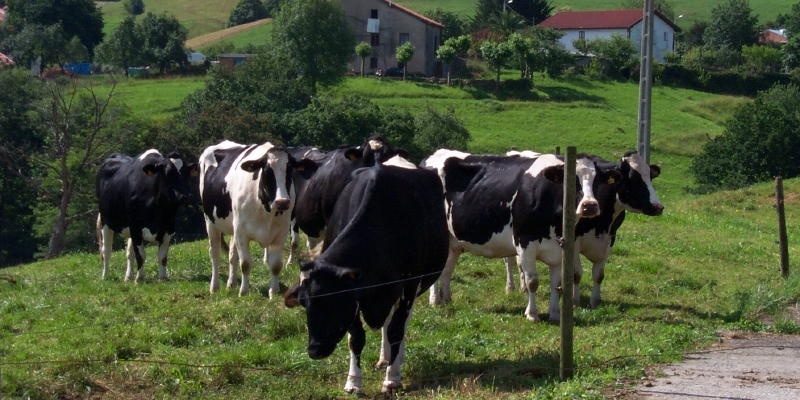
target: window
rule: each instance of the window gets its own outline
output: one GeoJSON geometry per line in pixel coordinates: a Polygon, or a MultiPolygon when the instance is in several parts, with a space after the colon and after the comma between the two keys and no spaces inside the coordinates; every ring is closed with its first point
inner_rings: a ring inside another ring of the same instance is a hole
{"type": "Polygon", "coordinates": [[[377,33],[372,33],[370,37],[370,45],[373,47],[380,46],[379,34],[377,33]]]}
{"type": "Polygon", "coordinates": [[[585,31],[579,31],[579,39],[585,39],[585,31]]]}
{"type": "Polygon", "coordinates": [[[369,67],[371,69],[377,69],[378,65],[378,58],[376,57],[372,57],[370,58],[369,67]]]}
{"type": "Polygon", "coordinates": [[[371,9],[370,12],[370,18],[377,19],[378,17],[378,9],[371,9]]]}
{"type": "Polygon", "coordinates": [[[665,31],[663,34],[663,39],[664,41],[668,41],[668,32],[665,31]]]}
{"type": "Polygon", "coordinates": [[[409,34],[407,33],[400,33],[399,36],[399,45],[402,45],[408,42],[409,42],[409,34]]]}

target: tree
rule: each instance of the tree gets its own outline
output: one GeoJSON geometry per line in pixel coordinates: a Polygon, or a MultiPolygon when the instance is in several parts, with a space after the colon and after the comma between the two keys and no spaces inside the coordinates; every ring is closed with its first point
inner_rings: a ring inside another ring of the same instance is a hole
{"type": "Polygon", "coordinates": [[[226,27],[231,27],[255,21],[269,17],[269,12],[263,3],[259,0],[239,0],[239,1],[231,12],[226,27]]]}
{"type": "Polygon", "coordinates": [[[369,43],[363,42],[356,46],[355,51],[357,55],[361,58],[360,74],[363,78],[364,75],[364,69],[366,57],[370,56],[372,53],[372,48],[369,43]]]}
{"type": "Polygon", "coordinates": [[[8,53],[21,65],[29,65],[38,59],[43,72],[50,65],[62,66],[66,63],[81,61],[88,58],[87,50],[76,36],[67,41],[60,24],[45,26],[33,24],[26,24],[24,28],[17,34],[12,35],[0,44],[0,49],[8,53]]]}
{"type": "Polygon", "coordinates": [[[750,185],[757,182],[768,181],[777,176],[792,178],[800,175],[800,91],[796,85],[777,85],[770,89],[759,93],[754,101],[743,104],[734,113],[733,117],[726,122],[724,132],[705,144],[701,154],[693,159],[691,170],[702,190],[733,189],[750,185]]]}
{"type": "Polygon", "coordinates": [[[530,79],[532,75],[531,66],[535,61],[534,59],[536,55],[534,47],[534,39],[529,37],[524,37],[518,33],[512,33],[509,37],[507,42],[517,57],[522,67],[521,70],[521,76],[526,79],[530,79]]]}
{"type": "Polygon", "coordinates": [[[63,30],[65,41],[77,36],[86,48],[90,56],[94,54],[94,49],[103,39],[103,17],[102,13],[93,0],[8,0],[9,15],[8,22],[19,31],[27,24],[34,24],[45,26],[60,24],[63,30]]]}
{"type": "Polygon", "coordinates": [[[137,28],[134,17],[127,17],[111,34],[108,39],[97,47],[97,60],[103,63],[109,64],[123,69],[127,78],[129,67],[135,66],[140,64],[142,59],[142,52],[144,45],[144,40],[141,30],[137,28]]]}
{"type": "Polygon", "coordinates": [[[438,48],[436,53],[438,58],[447,65],[447,76],[446,83],[449,87],[450,81],[451,67],[454,60],[456,59],[457,55],[455,48],[446,44],[443,44],[438,48]]]}
{"type": "Polygon", "coordinates": [[[123,0],[123,6],[128,13],[133,16],[139,15],[143,14],[145,10],[145,6],[143,0],[123,0]]]}
{"type": "Polygon", "coordinates": [[[38,150],[43,143],[41,133],[31,113],[34,104],[40,96],[39,81],[23,68],[0,69],[0,108],[0,175],[0,244],[0,267],[32,261],[36,250],[36,242],[33,228],[35,219],[33,210],[36,203],[36,192],[24,177],[32,174],[32,167],[24,156],[38,150]]]}
{"type": "Polygon", "coordinates": [[[742,46],[756,44],[759,32],[758,27],[758,17],[752,14],[752,10],[747,0],[728,0],[727,2],[719,5],[712,9],[710,21],[704,33],[703,40],[706,45],[713,49],[729,49],[737,52],[741,51],[742,46]]]}
{"type": "Polygon", "coordinates": [[[282,52],[291,63],[288,67],[297,71],[299,77],[314,95],[318,83],[324,86],[335,84],[343,79],[348,68],[347,63],[351,56],[355,41],[344,15],[344,11],[338,2],[326,0],[298,0],[285,3],[278,13],[273,24],[272,41],[275,51],[282,52]]]}
{"type": "Polygon", "coordinates": [[[746,67],[752,71],[757,73],[766,72],[775,72],[779,70],[782,62],[782,55],[781,50],[772,47],[759,45],[755,45],[751,46],[742,46],[742,54],[746,67]]]}
{"type": "MultiPolygon", "coordinates": [[[[669,0],[653,0],[653,6],[654,10],[660,12],[664,16],[671,21],[675,21],[675,14],[674,10],[673,5],[669,0]]],[[[620,9],[643,9],[643,0],[620,0],[620,9]]]]}
{"type": "Polygon", "coordinates": [[[697,21],[689,27],[686,31],[682,33],[684,40],[688,46],[692,47],[703,46],[704,44],[703,38],[708,27],[708,21],[697,21]]]}
{"type": "Polygon", "coordinates": [[[525,27],[525,22],[523,17],[517,13],[512,11],[510,12],[499,13],[492,16],[489,21],[490,25],[489,26],[492,30],[501,34],[504,38],[508,38],[513,33],[525,27]]]}
{"type": "Polygon", "coordinates": [[[445,26],[442,30],[442,42],[455,37],[461,36],[465,34],[465,23],[457,14],[443,10],[438,7],[424,13],[425,16],[443,24],[445,26]]]}
{"type": "Polygon", "coordinates": [[[407,42],[402,45],[398,46],[396,50],[396,58],[398,62],[403,65],[403,80],[405,80],[407,75],[407,64],[413,57],[415,52],[415,48],[411,42],[407,42]]]}
{"type": "Polygon", "coordinates": [[[632,56],[638,53],[638,49],[628,37],[612,33],[610,39],[603,38],[599,37],[588,41],[588,47],[591,53],[611,64],[617,74],[625,75],[622,71],[633,63],[632,56]]]}
{"type": "Polygon", "coordinates": [[[513,54],[513,50],[507,43],[488,40],[481,43],[480,50],[484,59],[488,61],[490,65],[496,69],[496,80],[495,91],[499,90],[501,68],[504,67],[513,54]]]}
{"type": "Polygon", "coordinates": [[[178,64],[181,68],[189,64],[184,45],[188,34],[187,29],[172,15],[166,12],[159,15],[149,13],[139,22],[138,27],[142,40],[142,61],[159,67],[160,72],[164,73],[173,64],[178,64]]]}
{"type": "Polygon", "coordinates": [[[522,16],[525,24],[533,26],[549,17],[553,9],[547,0],[514,0],[513,3],[508,3],[508,0],[477,0],[475,15],[471,18],[471,27],[473,31],[490,27],[492,17],[507,12],[514,12],[522,16]]]}

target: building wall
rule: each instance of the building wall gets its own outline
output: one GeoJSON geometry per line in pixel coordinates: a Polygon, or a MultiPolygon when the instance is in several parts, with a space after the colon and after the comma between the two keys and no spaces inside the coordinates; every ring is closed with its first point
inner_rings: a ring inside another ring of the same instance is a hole
{"type": "MultiPolygon", "coordinates": [[[[664,64],[664,53],[668,51],[674,51],[675,35],[675,30],[659,17],[657,17],[653,26],[654,30],[653,53],[654,59],[664,64]]],[[[611,34],[617,34],[628,38],[628,29],[588,29],[584,30],[586,39],[589,40],[600,37],[603,38],[610,38],[611,34]]],[[[575,29],[563,30],[566,34],[559,41],[564,44],[567,50],[571,52],[577,51],[571,43],[579,38],[579,30],[575,29]]],[[[640,50],[641,45],[643,22],[640,22],[630,28],[630,37],[635,47],[640,50]]],[[[638,57],[641,54],[637,53],[638,57]]]]}
{"type": "MultiPolygon", "coordinates": [[[[356,44],[363,42],[371,43],[371,33],[367,32],[367,21],[371,16],[371,10],[377,9],[379,24],[379,46],[373,46],[373,53],[371,57],[377,57],[377,64],[376,68],[371,68],[369,57],[365,61],[365,74],[373,73],[379,69],[399,66],[396,57],[396,50],[399,45],[401,34],[408,34],[408,38],[415,48],[415,53],[407,66],[407,73],[421,73],[427,76],[433,75],[436,70],[436,62],[435,52],[441,37],[441,28],[430,25],[410,14],[398,9],[394,6],[379,0],[342,0],[342,5],[348,22],[355,35],[356,44]]],[[[361,62],[360,57],[356,56],[351,61],[352,69],[359,73],[361,62]]]]}

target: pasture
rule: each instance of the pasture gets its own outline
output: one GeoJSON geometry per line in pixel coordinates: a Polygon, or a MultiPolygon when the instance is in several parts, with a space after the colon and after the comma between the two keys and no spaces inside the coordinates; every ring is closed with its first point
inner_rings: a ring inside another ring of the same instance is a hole
{"type": "MultiPolygon", "coordinates": [[[[462,256],[453,279],[453,305],[428,307],[426,294],[419,298],[408,329],[403,398],[603,398],[631,387],[650,364],[680,360],[680,353],[700,349],[716,341],[716,332],[725,328],[800,334],[800,327],[783,310],[800,302],[800,281],[794,260],[790,280],[780,279],[773,183],[736,191],[697,196],[684,191],[693,184],[687,168],[706,136],[716,136],[736,105],[746,100],[658,86],[654,87],[652,162],[661,166],[663,174],[653,182],[666,208],[660,218],[628,214],[606,269],[601,307],[588,310],[591,281],[587,263],[581,285],[581,308],[576,309],[575,352],[576,378],[558,382],[559,327],[524,319],[525,295],[504,292],[505,276],[502,261],[462,256]]],[[[304,312],[267,298],[269,276],[265,265],[257,263],[251,276],[251,295],[239,298],[235,289],[209,294],[210,266],[205,239],[171,246],[167,281],[156,281],[155,249],[149,245],[144,284],[123,283],[125,252],[113,253],[109,278],[100,281],[101,263],[96,249],[51,260],[0,270],[0,393],[7,398],[241,398],[342,398],[349,351],[343,341],[330,358],[319,361],[308,359],[304,312]]],[[[637,86],[630,84],[543,80],[538,74],[536,89],[528,95],[504,94],[500,100],[483,91],[400,81],[352,78],[330,93],[369,95],[379,107],[453,108],[473,135],[470,152],[503,152],[512,146],[543,151],[571,146],[612,159],[635,146],[637,86]]],[[[800,179],[785,181],[791,261],[799,257],[800,179]]],[[[367,368],[378,360],[379,333],[369,332],[364,355],[366,397],[379,398],[383,371],[367,368]]],[[[138,87],[148,81],[189,89],[201,86],[202,80],[124,81],[119,86],[123,101],[135,104],[160,93],[138,87]]],[[[150,113],[164,116],[181,103],[177,94],[154,106],[150,113]]],[[[282,285],[295,283],[299,271],[294,264],[281,272],[282,285]]],[[[539,290],[540,310],[546,302],[546,291],[539,290]]],[[[546,288],[547,273],[539,266],[546,288]]]]}

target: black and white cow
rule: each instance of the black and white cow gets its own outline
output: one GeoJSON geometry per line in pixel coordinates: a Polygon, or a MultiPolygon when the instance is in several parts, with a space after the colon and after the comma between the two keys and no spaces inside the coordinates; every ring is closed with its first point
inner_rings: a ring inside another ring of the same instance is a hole
{"type": "Polygon", "coordinates": [[[304,279],[285,294],[285,304],[290,307],[301,305],[305,307],[309,334],[308,353],[311,358],[320,359],[330,355],[344,336],[349,332],[350,368],[345,389],[349,393],[362,391],[361,354],[367,338],[361,320],[373,329],[383,328],[383,334],[379,367],[387,366],[383,392],[392,392],[401,386],[401,366],[404,360],[404,339],[414,300],[438,278],[447,259],[449,234],[447,230],[441,183],[435,173],[406,163],[404,168],[381,164],[357,170],[352,180],[345,188],[331,215],[321,255],[315,260],[304,264],[301,269],[304,279]]]}
{"type": "Polygon", "coordinates": [[[294,213],[298,227],[308,236],[309,248],[313,248],[324,238],[326,226],[336,202],[344,188],[350,180],[352,172],[359,168],[372,166],[377,162],[383,162],[399,154],[405,156],[405,151],[392,148],[384,138],[377,136],[371,136],[359,147],[344,147],[325,153],[324,157],[314,159],[315,167],[308,166],[314,169],[302,193],[298,193],[298,198],[294,213]]]}
{"type": "Polygon", "coordinates": [[[98,242],[103,264],[102,278],[105,278],[108,272],[114,232],[128,239],[127,248],[127,265],[125,279],[139,281],[143,279],[143,266],[146,256],[144,248],[144,241],[157,244],[160,266],[158,275],[160,279],[167,279],[166,267],[169,243],[175,232],[175,219],[179,206],[192,203],[191,178],[197,176],[197,164],[186,163],[178,153],[171,153],[164,157],[156,149],[151,149],[134,158],[120,153],[113,154],[101,163],[97,173],[96,192],[98,197],[99,213],[96,226],[98,242]],[[134,279],[133,261],[137,262],[137,272],[134,279]]]}
{"type": "Polygon", "coordinates": [[[294,160],[284,149],[268,142],[260,145],[242,145],[227,140],[216,145],[206,148],[200,158],[200,189],[209,242],[209,253],[212,265],[210,292],[219,291],[219,260],[223,234],[232,235],[229,253],[229,272],[227,287],[231,288],[237,284],[237,266],[241,268],[242,278],[239,295],[249,294],[249,276],[253,263],[249,248],[250,241],[255,241],[267,251],[267,262],[271,275],[269,294],[270,299],[280,291],[279,274],[282,268],[282,254],[289,231],[291,210],[296,199],[291,177],[294,160]]]}
{"type": "Polygon", "coordinates": [[[592,270],[593,286],[590,302],[592,308],[597,307],[601,300],[600,288],[604,277],[604,268],[615,242],[617,231],[624,220],[626,211],[657,217],[663,213],[664,207],[651,182],[662,172],[657,165],[648,165],[638,152],[632,151],[624,154],[619,162],[610,162],[598,157],[593,158],[600,169],[616,172],[619,177],[617,184],[603,187],[595,192],[601,208],[601,215],[597,218],[579,221],[576,227],[576,236],[580,237],[580,253],[593,263],[592,270]]]}
{"type": "MultiPolygon", "coordinates": [[[[431,287],[430,304],[438,304],[450,301],[450,282],[457,260],[463,251],[491,258],[517,256],[526,277],[528,292],[528,304],[524,315],[529,319],[540,321],[535,296],[539,283],[536,261],[542,261],[550,267],[550,302],[548,311],[551,322],[561,319],[558,304],[562,254],[560,239],[562,235],[564,163],[558,156],[541,154],[535,158],[516,156],[476,155],[450,150],[439,150],[422,162],[421,166],[436,170],[444,184],[446,208],[451,239],[448,260],[439,282],[440,287],[431,287]]],[[[593,187],[603,182],[608,182],[610,178],[597,169],[593,161],[586,155],[577,158],[576,172],[577,178],[577,214],[580,219],[598,216],[599,206],[593,195],[593,187]]],[[[575,269],[574,286],[580,281],[580,269],[575,269]]],[[[573,300],[577,305],[580,298],[576,295],[573,300]]]]}

